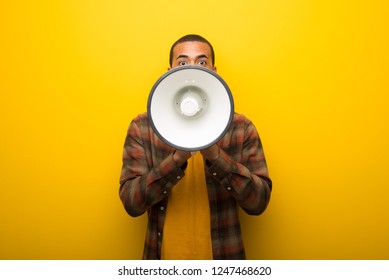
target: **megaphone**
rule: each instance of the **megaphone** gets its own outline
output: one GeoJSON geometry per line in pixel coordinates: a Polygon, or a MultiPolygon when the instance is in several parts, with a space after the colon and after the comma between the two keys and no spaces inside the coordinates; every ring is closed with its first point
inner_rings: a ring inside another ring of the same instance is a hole
{"type": "Polygon", "coordinates": [[[215,72],[205,67],[197,66],[179,66],[168,71],[158,79],[151,89],[148,99],[147,108],[148,115],[151,126],[158,137],[168,145],[177,149],[191,152],[201,150],[211,146],[219,141],[226,133],[232,121],[234,110],[234,104],[231,92],[225,81],[215,72]]]}

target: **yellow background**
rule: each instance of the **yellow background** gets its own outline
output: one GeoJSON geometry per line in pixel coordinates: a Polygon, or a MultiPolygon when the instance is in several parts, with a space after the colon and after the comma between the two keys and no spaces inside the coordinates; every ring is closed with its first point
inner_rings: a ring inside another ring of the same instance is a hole
{"type": "Polygon", "coordinates": [[[0,5],[0,228],[0,259],[140,259],[143,246],[146,217],[132,218],[126,215],[118,196],[122,148],[129,121],[139,113],[145,111],[148,94],[155,80],[167,70],[170,45],[179,37],[188,33],[198,33],[209,39],[215,46],[217,71],[229,84],[235,99],[236,111],[243,113],[254,122],[262,138],[274,187],[272,199],[267,211],[260,217],[241,216],[248,259],[389,259],[389,233],[388,62],[388,2],[383,0],[346,0],[204,1],[109,1],[63,0],[58,1],[3,1],[0,5]]]}

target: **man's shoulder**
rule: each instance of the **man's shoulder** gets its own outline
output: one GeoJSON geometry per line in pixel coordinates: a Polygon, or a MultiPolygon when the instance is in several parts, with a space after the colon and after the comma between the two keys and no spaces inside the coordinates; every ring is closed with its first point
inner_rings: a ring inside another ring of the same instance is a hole
{"type": "Polygon", "coordinates": [[[141,120],[148,119],[148,115],[147,112],[144,112],[139,114],[132,120],[136,121],[134,120],[141,120]]]}
{"type": "Polygon", "coordinates": [[[235,112],[233,116],[233,118],[232,122],[237,123],[244,123],[248,124],[251,123],[251,120],[247,118],[244,114],[242,114],[235,112]]]}
{"type": "Polygon", "coordinates": [[[130,123],[129,130],[136,128],[137,128],[144,131],[149,129],[150,128],[150,124],[149,120],[148,115],[147,113],[140,113],[133,118],[130,123]]]}
{"type": "Polygon", "coordinates": [[[145,113],[141,113],[137,115],[132,119],[132,123],[143,124],[148,124],[149,122],[149,120],[147,112],[143,112],[145,113]]]}

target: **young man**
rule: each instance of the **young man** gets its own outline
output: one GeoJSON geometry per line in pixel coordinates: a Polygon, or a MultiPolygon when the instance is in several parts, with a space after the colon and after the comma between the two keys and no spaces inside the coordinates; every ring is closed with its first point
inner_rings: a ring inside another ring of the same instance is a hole
{"type": "MultiPolygon", "coordinates": [[[[120,181],[120,198],[128,214],[135,217],[148,211],[148,225],[143,255],[143,259],[246,259],[238,215],[238,206],[251,215],[259,215],[266,209],[269,202],[272,187],[260,138],[252,122],[242,115],[235,113],[227,134],[217,143],[193,155],[186,151],[176,150],[162,142],[151,128],[146,112],[137,116],[130,124],[124,146],[122,171],[120,181]]],[[[186,65],[199,65],[216,71],[213,47],[207,40],[198,35],[186,35],[172,45],[170,55],[170,68],[186,65]]]]}

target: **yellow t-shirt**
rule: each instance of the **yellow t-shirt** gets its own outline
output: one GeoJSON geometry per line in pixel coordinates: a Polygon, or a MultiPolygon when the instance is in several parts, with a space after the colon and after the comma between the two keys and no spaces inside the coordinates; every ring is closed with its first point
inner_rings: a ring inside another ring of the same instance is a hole
{"type": "Polygon", "coordinates": [[[191,260],[208,259],[213,259],[212,252],[211,234],[210,225],[210,210],[204,170],[204,162],[201,153],[198,152],[188,160],[188,165],[186,170],[186,174],[180,182],[173,188],[168,201],[167,211],[165,219],[162,247],[162,259],[191,260]]]}

